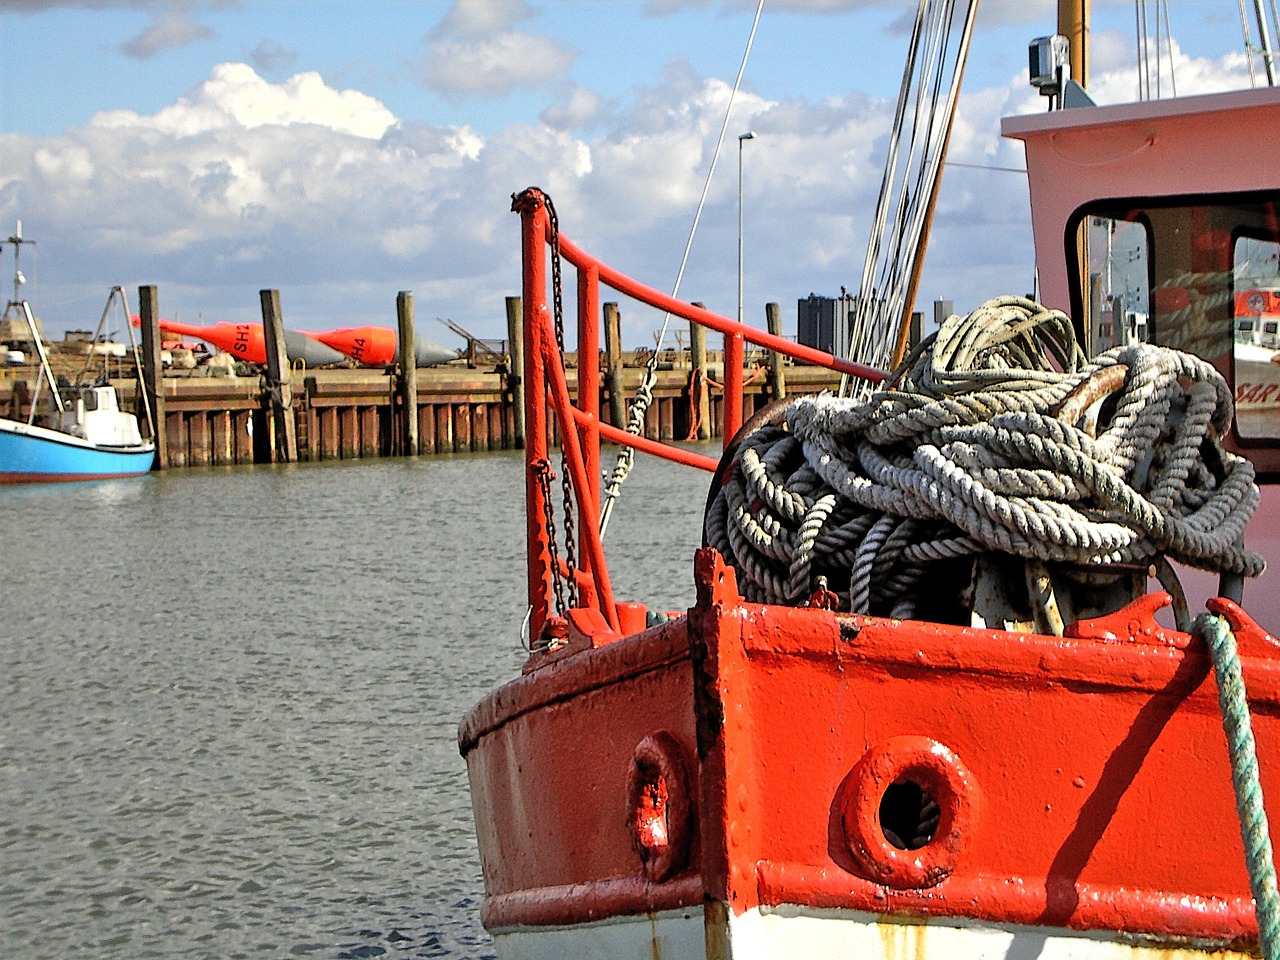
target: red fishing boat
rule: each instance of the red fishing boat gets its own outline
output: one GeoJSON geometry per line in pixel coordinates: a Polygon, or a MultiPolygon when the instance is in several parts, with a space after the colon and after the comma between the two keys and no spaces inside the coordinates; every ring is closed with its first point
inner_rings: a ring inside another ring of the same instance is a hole
{"type": "Polygon", "coordinates": [[[575,268],[579,358],[597,356],[601,286],[725,334],[726,435],[740,422],[743,341],[874,381],[883,376],[676,300],[615,271],[569,241],[536,188],[514,198],[522,222],[529,658],[521,675],[484,698],[461,723],[486,892],[482,917],[501,957],[1277,957],[1280,922],[1266,816],[1280,797],[1280,609],[1277,574],[1261,570],[1280,544],[1280,415],[1234,418],[1230,397],[1254,360],[1234,342],[1233,287],[1243,243],[1280,246],[1280,172],[1269,153],[1280,137],[1280,91],[1264,90],[1049,113],[1005,121],[1004,134],[1025,143],[1042,304],[1006,297],[943,324],[870,399],[803,398],[757,412],[715,461],[601,424],[599,371],[581,363],[574,392],[563,368],[560,259],[575,268]],[[614,596],[598,527],[602,439],[710,471],[704,547],[690,560],[694,605],[667,618],[614,596]],[[1093,353],[1102,297],[1087,246],[1095,231],[1134,236],[1143,252],[1147,339],[1093,353]],[[1222,150],[1222,130],[1251,130],[1222,150]]]}

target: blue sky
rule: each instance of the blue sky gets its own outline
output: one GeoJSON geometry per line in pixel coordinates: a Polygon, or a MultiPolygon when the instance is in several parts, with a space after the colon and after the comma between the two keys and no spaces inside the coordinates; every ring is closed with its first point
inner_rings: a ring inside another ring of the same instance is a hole
{"type": "MultiPolygon", "coordinates": [[[[415,289],[419,317],[448,316],[482,336],[503,336],[502,297],[518,292],[517,220],[507,211],[509,194],[535,182],[553,193],[566,234],[649,284],[670,289],[756,5],[728,0],[369,2],[0,2],[0,225],[22,218],[26,235],[38,241],[26,292],[50,332],[93,325],[111,284],[158,283],[162,313],[190,321],[257,319],[259,288],[278,287],[290,326],[317,329],[367,322],[393,325],[395,292],[415,289]]],[[[857,285],[906,43],[903,23],[915,4],[836,0],[769,0],[765,10],[682,292],[728,315],[736,306],[736,133],[755,128],[744,158],[748,320],[777,300],[791,330],[796,298],[857,285]]],[[[974,166],[1018,166],[1019,151],[995,136],[1000,115],[1043,107],[1025,80],[1026,42],[1054,29],[1053,5],[1045,0],[982,0],[955,140],[921,296],[950,298],[966,310],[991,295],[1030,289],[1031,260],[1025,186],[1018,176],[974,166]]],[[[1177,0],[1170,16],[1180,94],[1248,86],[1238,8],[1226,0],[1177,0]]],[[[1134,4],[1094,1],[1095,91],[1103,103],[1135,99],[1134,4]]],[[[645,343],[653,322],[623,307],[628,344],[645,343]]]]}

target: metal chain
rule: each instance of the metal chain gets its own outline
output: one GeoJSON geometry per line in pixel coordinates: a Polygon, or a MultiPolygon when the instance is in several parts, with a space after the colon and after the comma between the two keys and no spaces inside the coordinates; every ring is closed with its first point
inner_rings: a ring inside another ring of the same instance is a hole
{"type": "Polygon", "coordinates": [[[543,459],[535,462],[532,466],[541,489],[544,519],[547,529],[547,541],[555,598],[556,614],[563,616],[567,609],[561,574],[554,513],[552,506],[551,481],[556,477],[550,461],[543,459]]]}
{"type": "Polygon", "coordinates": [[[561,259],[559,236],[558,217],[553,203],[549,195],[542,193],[548,214],[550,233],[549,241],[552,255],[552,284],[554,325],[557,344],[563,357],[565,345],[563,313],[561,259]]]}
{"type": "MultiPolygon", "coordinates": [[[[543,196],[548,214],[552,260],[552,287],[554,327],[557,345],[562,358],[565,354],[565,346],[562,285],[562,268],[559,235],[558,217],[550,196],[544,192],[543,196]]],[[[578,603],[577,590],[575,535],[573,512],[574,497],[563,436],[561,442],[561,472],[563,496],[564,530],[568,590],[573,607],[578,603]]],[[[562,425],[565,430],[574,429],[572,422],[562,425]]],[[[579,363],[584,362],[584,358],[579,357],[579,363]]],[[[557,590],[561,589],[557,579],[557,590]]]]}

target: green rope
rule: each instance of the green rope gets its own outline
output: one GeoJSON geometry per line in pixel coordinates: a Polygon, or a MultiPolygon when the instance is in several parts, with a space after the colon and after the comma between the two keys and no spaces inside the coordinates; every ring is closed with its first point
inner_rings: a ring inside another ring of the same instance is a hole
{"type": "Polygon", "coordinates": [[[1235,638],[1226,619],[1216,614],[1202,614],[1196,621],[1192,632],[1204,638],[1210,649],[1219,691],[1219,701],[1228,745],[1237,809],[1257,918],[1261,953],[1266,960],[1280,960],[1280,902],[1267,818],[1264,807],[1255,744],[1240,661],[1235,638]]]}

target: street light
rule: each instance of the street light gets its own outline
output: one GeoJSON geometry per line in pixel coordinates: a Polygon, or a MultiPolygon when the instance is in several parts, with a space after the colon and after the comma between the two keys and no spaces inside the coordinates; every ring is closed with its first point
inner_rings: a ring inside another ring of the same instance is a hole
{"type": "Polygon", "coordinates": [[[748,131],[738,136],[739,149],[738,164],[738,290],[737,319],[740,325],[743,321],[743,145],[746,140],[753,139],[757,136],[754,131],[748,131]]]}

